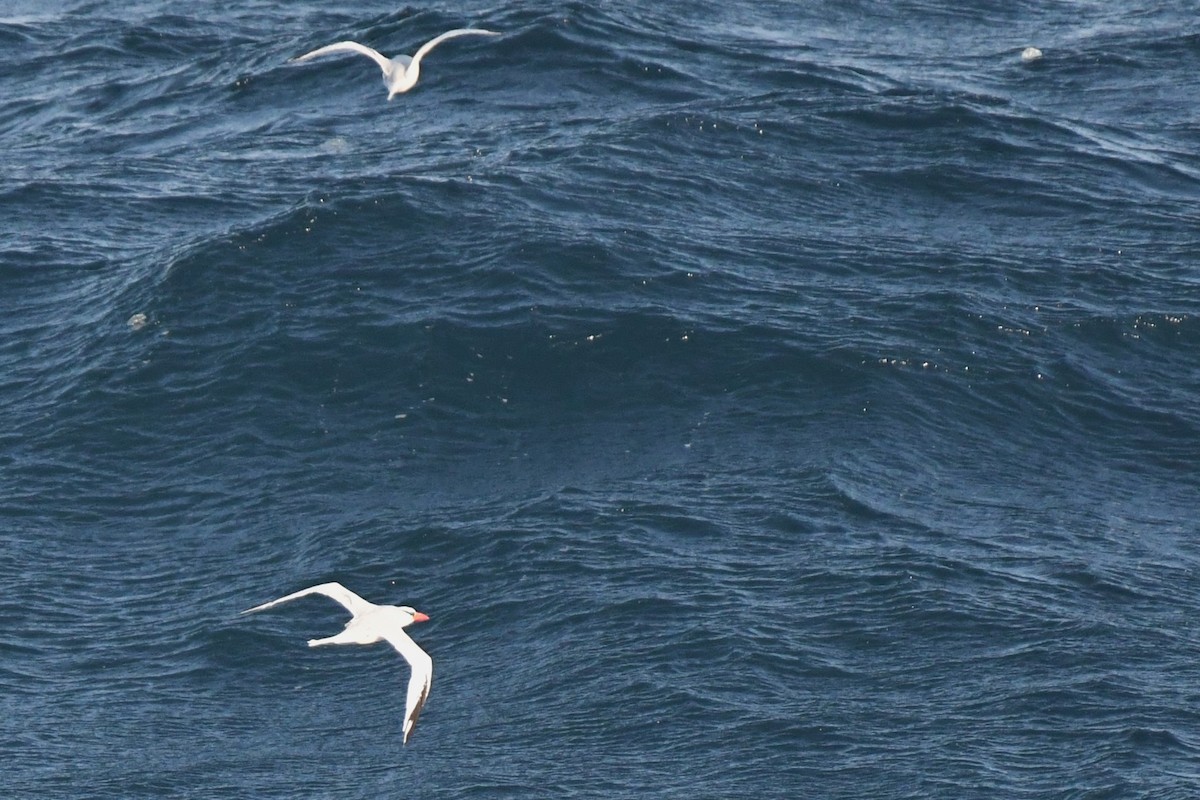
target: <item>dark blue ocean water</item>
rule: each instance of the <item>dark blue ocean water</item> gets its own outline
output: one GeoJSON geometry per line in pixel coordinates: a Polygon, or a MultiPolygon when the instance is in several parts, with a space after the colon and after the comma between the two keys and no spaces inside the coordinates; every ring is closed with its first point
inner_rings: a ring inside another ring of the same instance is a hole
{"type": "Polygon", "coordinates": [[[0,4],[0,787],[5,798],[1200,798],[1200,6],[1194,2],[433,2],[425,4],[6,0],[0,4]],[[406,667],[387,646],[309,650],[304,640],[338,632],[347,615],[320,597],[245,618],[240,609],[331,579],[377,602],[415,605],[433,618],[411,632],[436,662],[432,694],[409,746],[399,744],[406,667]],[[346,37],[401,54],[447,29],[472,24],[505,34],[445,43],[427,58],[418,87],[389,103],[376,66],[354,55],[288,65],[287,58],[346,37]]]}

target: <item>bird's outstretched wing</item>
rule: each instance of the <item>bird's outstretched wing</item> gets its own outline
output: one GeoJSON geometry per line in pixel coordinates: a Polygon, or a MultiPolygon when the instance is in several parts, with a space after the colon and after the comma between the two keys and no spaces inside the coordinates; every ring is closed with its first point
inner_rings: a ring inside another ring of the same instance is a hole
{"type": "Polygon", "coordinates": [[[392,61],[374,49],[353,41],[340,41],[317,49],[292,59],[292,61],[305,61],[329,54],[343,52],[352,52],[367,56],[375,61],[381,68],[385,76],[390,76],[393,68],[392,61]]]}
{"type": "Polygon", "coordinates": [[[418,720],[429,693],[432,680],[432,658],[423,650],[401,629],[385,634],[385,638],[406,660],[410,665],[411,673],[407,689],[405,718],[403,724],[403,743],[406,744],[418,720]]]}
{"type": "Polygon", "coordinates": [[[331,598],[339,603],[355,616],[376,606],[335,581],[301,590],[269,602],[253,607],[242,612],[244,614],[264,610],[301,597],[313,594],[320,594],[331,598]]]}
{"type": "Polygon", "coordinates": [[[441,34],[420,47],[414,55],[412,60],[417,63],[436,46],[445,40],[461,36],[468,35],[498,36],[501,33],[482,29],[454,29],[441,34]]]}

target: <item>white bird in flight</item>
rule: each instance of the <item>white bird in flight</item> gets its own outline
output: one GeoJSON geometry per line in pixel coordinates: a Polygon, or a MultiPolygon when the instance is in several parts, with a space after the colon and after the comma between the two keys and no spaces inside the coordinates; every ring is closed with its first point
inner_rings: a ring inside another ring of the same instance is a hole
{"type": "Polygon", "coordinates": [[[403,728],[403,743],[407,743],[429,693],[432,677],[432,659],[404,632],[404,628],[416,622],[429,621],[429,616],[408,606],[377,605],[367,601],[337,582],[330,582],[304,589],[272,601],[244,610],[243,614],[260,611],[311,594],[322,594],[338,602],[353,615],[343,631],[331,637],[308,640],[309,647],[342,644],[371,644],[385,640],[392,645],[409,664],[411,669],[403,728]]]}
{"type": "Polygon", "coordinates": [[[466,28],[450,30],[432,39],[419,48],[414,56],[400,55],[390,59],[372,48],[353,41],[341,41],[317,49],[292,59],[294,61],[305,61],[328,54],[342,52],[352,52],[364,55],[374,60],[382,70],[384,83],[388,90],[389,101],[397,94],[409,91],[417,83],[420,73],[420,62],[435,46],[449,39],[467,35],[498,36],[500,33],[487,30],[466,28]]]}

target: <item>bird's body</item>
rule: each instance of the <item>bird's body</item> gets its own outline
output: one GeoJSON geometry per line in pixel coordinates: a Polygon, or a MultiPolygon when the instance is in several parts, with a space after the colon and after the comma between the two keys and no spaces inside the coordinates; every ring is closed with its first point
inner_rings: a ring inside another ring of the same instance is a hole
{"type": "Polygon", "coordinates": [[[341,41],[317,49],[292,59],[294,61],[305,61],[332,53],[351,52],[369,57],[379,65],[383,73],[383,78],[390,100],[397,94],[406,92],[413,88],[419,78],[421,61],[435,46],[448,39],[469,35],[498,36],[499,33],[482,29],[452,29],[423,44],[413,56],[401,55],[389,58],[369,47],[353,41],[341,41]]]}
{"type": "Polygon", "coordinates": [[[429,693],[432,677],[432,659],[402,630],[410,624],[429,620],[428,616],[408,606],[377,605],[365,600],[339,583],[333,582],[310,587],[246,610],[242,614],[260,611],[311,594],[321,594],[335,600],[348,610],[352,616],[342,632],[330,637],[308,640],[309,647],[342,644],[370,644],[387,640],[411,666],[411,676],[408,684],[403,732],[403,742],[407,743],[429,693]]]}

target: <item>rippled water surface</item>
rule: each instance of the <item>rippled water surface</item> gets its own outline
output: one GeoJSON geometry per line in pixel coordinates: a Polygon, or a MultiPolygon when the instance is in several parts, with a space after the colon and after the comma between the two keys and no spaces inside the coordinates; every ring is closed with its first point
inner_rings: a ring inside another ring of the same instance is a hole
{"type": "Polygon", "coordinates": [[[12,797],[1194,798],[1200,791],[1200,527],[1200,114],[1200,14],[1194,4],[842,2],[360,3],[12,1],[0,8],[0,450],[0,740],[1,784],[12,797]],[[318,597],[245,618],[239,610],[332,579],[377,602],[415,605],[433,620],[410,631],[436,662],[432,694],[409,746],[399,743],[407,669],[387,646],[307,649],[305,640],[337,633],[347,614],[318,597]],[[465,25],[504,33],[447,42],[427,56],[417,88],[389,102],[376,65],[352,55],[289,65],[289,57],[350,38],[393,55],[465,25]]]}

